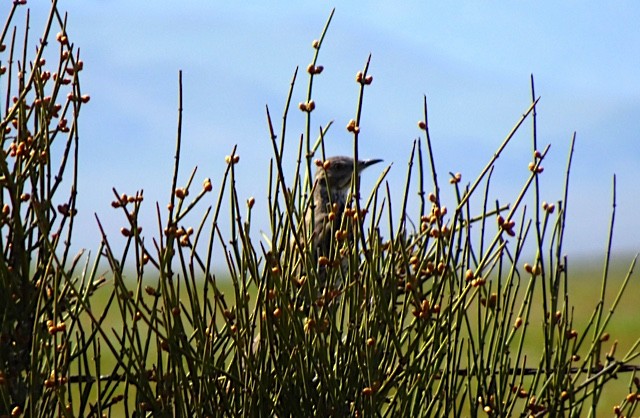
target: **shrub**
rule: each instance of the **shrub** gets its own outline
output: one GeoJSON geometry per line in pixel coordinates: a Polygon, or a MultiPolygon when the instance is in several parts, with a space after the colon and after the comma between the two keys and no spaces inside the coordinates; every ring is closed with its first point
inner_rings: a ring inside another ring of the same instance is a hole
{"type": "MultiPolygon", "coordinates": [[[[353,198],[340,223],[333,226],[334,250],[322,259],[314,255],[306,212],[313,209],[314,170],[326,165],[324,139],[333,126],[322,126],[314,136],[312,81],[322,73],[318,58],[331,17],[318,40],[313,42],[314,58],[308,67],[308,95],[298,107],[307,124],[298,144],[298,163],[292,177],[283,171],[282,156],[291,135],[286,126],[298,73],[294,74],[278,136],[268,107],[267,119],[273,153],[268,178],[269,229],[264,240],[256,240],[251,231],[254,200],[241,198],[234,184],[241,165],[235,146],[227,157],[227,167],[217,188],[206,178],[200,186],[194,169],[185,185],[178,184],[182,137],[178,129],[171,197],[166,210],[156,203],[160,233],[149,235],[139,227],[139,210],[144,201],[142,191],[128,195],[115,190],[112,206],[123,213],[123,252],[117,255],[98,218],[103,237],[96,260],[68,254],[74,219],[79,110],[89,97],[81,93],[78,76],[83,64],[67,34],[66,23],[53,3],[43,38],[59,48],[56,65],[48,67],[42,56],[47,43],[41,41],[31,59],[26,28],[21,56],[15,29],[8,31],[19,2],[14,3],[0,40],[8,61],[1,78],[8,102],[2,117],[2,258],[0,273],[2,308],[0,363],[0,415],[87,416],[110,414],[169,416],[348,416],[532,415],[577,416],[596,408],[606,384],[619,373],[636,369],[630,363],[638,354],[638,341],[621,357],[605,331],[633,270],[635,259],[611,307],[603,305],[609,269],[607,256],[600,300],[583,330],[575,327],[567,258],[562,253],[572,146],[568,161],[564,199],[554,203],[542,203],[539,181],[549,147],[540,148],[533,128],[530,172],[518,196],[493,203],[488,199],[494,165],[527,118],[536,124],[536,98],[532,84],[532,102],[476,178],[465,184],[460,175],[451,173],[444,187],[431,150],[426,97],[423,120],[417,123],[423,137],[413,142],[402,202],[392,202],[385,168],[367,198],[362,198],[357,175],[351,185],[353,198]],[[228,268],[224,279],[215,268],[214,246],[220,246],[228,268]],[[218,227],[227,201],[231,225],[227,234],[218,227]],[[417,189],[419,206],[411,208],[407,197],[417,189]],[[446,194],[456,203],[447,209],[442,203],[446,194]],[[199,225],[190,226],[187,221],[200,214],[199,225]],[[97,274],[106,262],[110,274],[97,274]],[[60,27],[54,44],[53,27],[60,27]]],[[[368,60],[355,79],[359,94],[357,113],[347,127],[353,138],[353,158],[358,161],[360,116],[371,77],[368,60]]],[[[631,378],[628,393],[615,411],[619,415],[633,413],[639,381],[631,378]]]]}

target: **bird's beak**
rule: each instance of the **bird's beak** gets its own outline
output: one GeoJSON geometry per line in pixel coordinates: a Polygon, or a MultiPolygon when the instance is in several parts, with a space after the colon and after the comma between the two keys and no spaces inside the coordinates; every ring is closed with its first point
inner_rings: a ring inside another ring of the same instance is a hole
{"type": "Polygon", "coordinates": [[[359,170],[361,171],[370,166],[383,161],[382,159],[373,159],[369,160],[361,161],[359,165],[359,170]]]}

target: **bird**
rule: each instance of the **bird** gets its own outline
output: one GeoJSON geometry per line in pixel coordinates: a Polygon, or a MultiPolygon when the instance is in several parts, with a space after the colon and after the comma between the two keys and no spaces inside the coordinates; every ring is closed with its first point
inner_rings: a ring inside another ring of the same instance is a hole
{"type": "MultiPolygon", "coordinates": [[[[343,214],[351,198],[350,194],[354,171],[359,176],[363,170],[384,160],[379,159],[358,160],[354,168],[354,159],[346,156],[335,156],[327,159],[319,165],[314,177],[313,194],[313,204],[306,209],[305,222],[307,229],[312,231],[311,248],[315,262],[322,257],[332,258],[333,244],[336,231],[340,230],[343,214]]],[[[322,265],[318,272],[321,288],[326,275],[325,269],[322,265]]],[[[347,235],[346,239],[351,239],[351,235],[347,235]]]]}
{"type": "MultiPolygon", "coordinates": [[[[335,156],[327,159],[323,162],[319,162],[312,188],[312,200],[304,210],[303,225],[290,242],[290,247],[297,255],[298,260],[294,264],[294,277],[300,287],[307,280],[302,278],[310,275],[304,266],[315,265],[321,257],[330,258],[333,250],[332,244],[335,234],[341,227],[343,214],[351,198],[350,193],[354,171],[354,159],[346,156],[335,156]],[[311,253],[313,264],[302,262],[311,253]],[[308,231],[312,231],[312,235],[308,238],[308,231]],[[309,251],[307,244],[311,246],[309,251]]],[[[307,299],[308,294],[298,294],[291,304],[306,317],[310,317],[311,304],[318,306],[318,300],[325,300],[324,295],[330,294],[329,300],[336,300],[337,295],[333,295],[333,291],[327,292],[327,275],[326,266],[318,266],[317,275],[318,280],[317,287],[318,293],[315,300],[307,299]]],[[[372,159],[368,160],[358,160],[355,166],[355,171],[358,175],[367,168],[382,161],[381,159],[372,159]]],[[[259,351],[263,339],[260,330],[253,340],[252,347],[254,353],[259,351]]],[[[348,260],[343,260],[341,266],[344,274],[348,268],[348,260]]],[[[277,337],[273,335],[272,344],[276,344],[277,337]]],[[[345,239],[352,240],[351,234],[347,234],[345,239]]],[[[334,281],[334,285],[340,285],[334,281]]]]}

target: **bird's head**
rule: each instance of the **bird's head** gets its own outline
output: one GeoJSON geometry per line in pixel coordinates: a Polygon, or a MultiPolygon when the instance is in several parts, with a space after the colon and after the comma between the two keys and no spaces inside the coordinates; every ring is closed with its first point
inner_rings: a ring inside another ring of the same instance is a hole
{"type": "MultiPolygon", "coordinates": [[[[324,166],[319,168],[316,173],[316,180],[319,187],[326,187],[327,184],[332,193],[337,192],[343,192],[349,189],[354,171],[354,162],[353,158],[345,156],[336,156],[326,160],[324,166]]],[[[356,168],[358,175],[366,168],[383,160],[380,159],[373,159],[369,160],[359,160],[356,168]]]]}

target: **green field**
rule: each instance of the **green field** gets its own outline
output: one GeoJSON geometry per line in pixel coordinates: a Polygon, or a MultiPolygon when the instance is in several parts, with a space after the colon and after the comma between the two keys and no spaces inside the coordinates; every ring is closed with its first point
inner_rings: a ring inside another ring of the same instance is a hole
{"type": "MultiPolygon", "coordinates": [[[[597,260],[580,260],[571,264],[577,266],[569,269],[569,303],[572,308],[574,328],[579,330],[584,329],[593,313],[601,295],[603,271],[597,260]]],[[[621,358],[640,337],[640,318],[638,312],[636,295],[640,292],[640,281],[633,275],[607,327],[610,338],[605,346],[607,350],[617,340],[616,358],[621,358]]],[[[609,415],[615,406],[622,402],[629,392],[632,377],[632,373],[623,373],[606,385],[597,409],[599,415],[609,415]]],[[[618,256],[611,267],[605,297],[605,316],[618,294],[619,289],[628,272],[632,256],[618,256]]],[[[524,353],[535,363],[540,357],[544,342],[541,329],[542,320],[540,306],[533,306],[524,353]]],[[[112,288],[108,283],[93,296],[91,304],[94,312],[103,312],[112,288]]],[[[104,324],[105,329],[112,328],[117,331],[123,326],[120,314],[113,305],[104,324]]],[[[228,302],[234,301],[234,287],[229,279],[218,279],[218,287],[226,296],[228,302]]],[[[105,372],[112,369],[115,364],[113,356],[107,350],[103,350],[101,360],[102,368],[105,372]]],[[[153,364],[157,353],[153,346],[149,353],[149,365],[153,364]]],[[[124,412],[120,403],[112,409],[114,416],[124,412]]],[[[129,408],[135,408],[133,396],[129,400],[129,408]]],[[[251,300],[255,302],[255,287],[251,292],[251,300]]],[[[181,300],[188,304],[188,299],[184,293],[181,300]]],[[[218,317],[218,325],[223,326],[223,319],[218,317]]],[[[142,336],[147,331],[141,329],[142,336]]]]}

